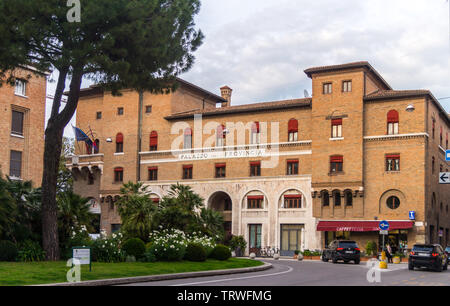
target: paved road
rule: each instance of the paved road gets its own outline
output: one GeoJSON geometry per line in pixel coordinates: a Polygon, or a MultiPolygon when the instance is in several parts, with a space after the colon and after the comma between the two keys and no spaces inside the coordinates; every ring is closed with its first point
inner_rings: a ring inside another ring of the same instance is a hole
{"type": "Polygon", "coordinates": [[[381,283],[368,283],[367,276],[369,269],[364,262],[359,265],[340,263],[336,264],[317,261],[305,261],[301,262],[290,260],[264,260],[273,264],[273,268],[262,272],[220,276],[164,281],[132,284],[132,286],[356,286],[354,285],[364,286],[450,286],[450,270],[439,273],[422,269],[413,271],[409,271],[406,264],[394,265],[389,265],[389,270],[380,272],[381,283]]]}

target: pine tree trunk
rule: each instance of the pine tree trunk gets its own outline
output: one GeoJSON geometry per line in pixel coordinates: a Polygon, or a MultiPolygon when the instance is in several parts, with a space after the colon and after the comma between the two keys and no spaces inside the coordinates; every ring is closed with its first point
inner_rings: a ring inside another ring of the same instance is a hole
{"type": "Polygon", "coordinates": [[[58,227],[57,217],[58,209],[56,201],[57,179],[62,143],[63,129],[59,130],[54,128],[52,129],[47,129],[45,135],[44,168],[42,186],[42,213],[43,235],[43,247],[46,252],[46,259],[54,261],[60,258],[59,246],[58,227]]]}
{"type": "Polygon", "coordinates": [[[59,114],[59,109],[62,93],[64,89],[65,78],[67,70],[60,72],[59,78],[51,115],[45,133],[44,167],[42,183],[42,219],[43,241],[43,248],[46,253],[46,259],[52,261],[59,260],[60,256],[58,230],[58,208],[56,200],[57,190],[57,181],[58,171],[62,148],[62,140],[65,127],[73,116],[77,107],[83,73],[79,70],[75,71],[72,75],[69,94],[66,105],[63,110],[59,114]]]}

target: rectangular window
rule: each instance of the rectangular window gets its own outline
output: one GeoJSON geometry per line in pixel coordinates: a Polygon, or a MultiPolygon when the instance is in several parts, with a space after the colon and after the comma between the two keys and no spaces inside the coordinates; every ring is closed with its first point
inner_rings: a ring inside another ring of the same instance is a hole
{"type": "Polygon", "coordinates": [[[294,142],[298,141],[298,132],[289,132],[288,139],[289,142],[294,142]]]}
{"type": "Polygon", "coordinates": [[[18,79],[17,79],[15,83],[15,94],[17,95],[26,96],[26,81],[18,79]]]}
{"type": "Polygon", "coordinates": [[[324,83],[323,86],[323,94],[331,94],[332,92],[332,83],[324,83]]]}
{"type": "Polygon", "coordinates": [[[24,113],[22,112],[12,110],[12,116],[11,133],[14,134],[23,136],[23,129],[24,117],[24,113]]]}
{"type": "Polygon", "coordinates": [[[298,175],[299,173],[299,161],[297,160],[288,160],[287,163],[287,175],[298,175]]]}
{"type": "Polygon", "coordinates": [[[215,169],[215,177],[218,178],[225,178],[226,176],[226,164],[216,164],[215,169]]]}
{"type": "Polygon", "coordinates": [[[386,158],[386,171],[400,171],[400,155],[398,154],[393,154],[391,155],[387,155],[386,158]]]}
{"type": "Polygon", "coordinates": [[[388,135],[398,135],[399,133],[399,123],[388,123],[388,135]]]}
{"type": "Polygon", "coordinates": [[[342,172],[343,170],[343,157],[341,156],[334,156],[330,158],[330,174],[342,172]]]}
{"type": "Polygon", "coordinates": [[[21,178],[22,158],[22,152],[18,151],[11,151],[10,154],[10,177],[19,178],[21,178]]]}
{"type": "Polygon", "coordinates": [[[187,165],[183,166],[183,179],[188,180],[192,179],[193,177],[193,166],[191,165],[187,165]]]}
{"type": "Polygon", "coordinates": [[[251,162],[250,165],[250,176],[252,177],[261,176],[261,163],[259,162],[251,162]]]}
{"type": "Polygon", "coordinates": [[[342,84],[342,91],[345,92],[351,92],[352,90],[352,81],[343,81],[342,84]]]}
{"type": "Polygon", "coordinates": [[[158,168],[156,167],[151,167],[148,169],[149,179],[147,180],[152,181],[157,181],[158,179],[158,168]]]}
{"type": "Polygon", "coordinates": [[[342,119],[333,119],[332,122],[332,138],[342,138],[342,129],[343,123],[342,119]]]}
{"type": "Polygon", "coordinates": [[[96,118],[97,120],[102,119],[102,112],[97,112],[96,114],[96,118]]]}
{"type": "Polygon", "coordinates": [[[121,168],[117,168],[114,170],[115,174],[114,177],[114,181],[117,183],[123,182],[123,169],[121,168]]]}
{"type": "Polygon", "coordinates": [[[145,111],[147,114],[152,113],[152,106],[151,105],[147,105],[145,108],[145,111]]]}
{"type": "Polygon", "coordinates": [[[284,208],[291,209],[297,209],[301,208],[301,204],[302,196],[300,195],[285,195],[284,198],[284,208]]]}
{"type": "Polygon", "coordinates": [[[123,107],[119,107],[117,110],[117,114],[120,116],[124,114],[124,108],[123,107]]]}
{"type": "Polygon", "coordinates": [[[264,196],[249,196],[247,197],[248,209],[261,209],[263,208],[263,204],[264,196]]]}

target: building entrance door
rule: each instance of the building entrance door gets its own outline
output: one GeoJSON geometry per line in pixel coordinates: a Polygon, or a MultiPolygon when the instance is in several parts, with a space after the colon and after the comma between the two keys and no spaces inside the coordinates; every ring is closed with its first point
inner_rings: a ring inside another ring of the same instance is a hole
{"type": "Polygon", "coordinates": [[[254,253],[258,256],[260,255],[261,247],[261,243],[262,225],[260,224],[253,224],[249,225],[249,253],[254,253]]]}
{"type": "Polygon", "coordinates": [[[296,250],[301,250],[302,235],[302,231],[305,225],[281,225],[281,245],[280,256],[293,256],[296,250]]]}

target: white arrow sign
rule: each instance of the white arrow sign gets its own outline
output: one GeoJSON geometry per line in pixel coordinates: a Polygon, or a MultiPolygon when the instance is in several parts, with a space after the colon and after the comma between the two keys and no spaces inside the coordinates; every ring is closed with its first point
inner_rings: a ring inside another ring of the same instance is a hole
{"type": "Polygon", "coordinates": [[[439,178],[439,183],[442,184],[450,184],[450,172],[445,172],[447,173],[440,173],[439,178]]]}

